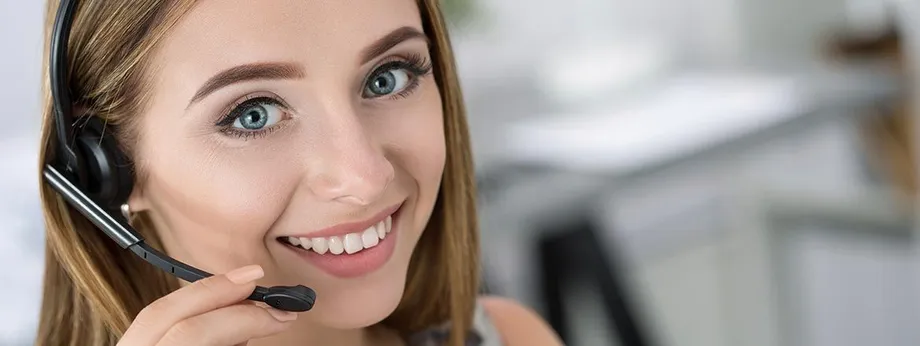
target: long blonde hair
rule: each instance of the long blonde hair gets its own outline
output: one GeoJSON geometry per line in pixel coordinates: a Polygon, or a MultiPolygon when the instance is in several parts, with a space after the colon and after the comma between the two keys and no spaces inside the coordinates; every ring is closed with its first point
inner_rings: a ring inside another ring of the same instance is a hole
{"type": "MultiPolygon", "coordinates": [[[[411,260],[405,292],[397,310],[382,323],[404,335],[451,320],[451,345],[460,346],[470,327],[479,284],[479,244],[475,206],[475,189],[467,123],[446,24],[436,0],[418,0],[425,32],[432,43],[431,52],[435,75],[443,103],[447,157],[442,181],[434,212],[411,260]]],[[[153,301],[179,288],[178,281],[121,249],[48,187],[39,172],[42,181],[41,198],[46,227],[46,255],[42,307],[36,345],[114,345],[140,310],[153,301]]],[[[132,139],[136,138],[134,120],[144,109],[148,96],[149,60],[158,43],[194,4],[194,0],[83,0],[78,6],[71,32],[68,54],[69,87],[76,107],[85,108],[106,122],[130,157],[132,139]]],[[[56,147],[48,73],[49,53],[46,49],[40,160],[42,165],[53,158],[56,147]]],[[[148,218],[142,213],[134,225],[152,246],[160,247],[159,239],[148,218]]],[[[45,46],[50,47],[50,33],[59,0],[49,0],[46,12],[45,46]]]]}

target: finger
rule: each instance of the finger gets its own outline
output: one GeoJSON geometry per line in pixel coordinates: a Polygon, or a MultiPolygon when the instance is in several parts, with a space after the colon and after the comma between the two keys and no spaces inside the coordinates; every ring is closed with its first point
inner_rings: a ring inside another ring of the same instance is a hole
{"type": "Polygon", "coordinates": [[[245,299],[251,294],[255,287],[254,281],[262,277],[265,273],[259,265],[254,265],[239,268],[222,275],[215,275],[195,282],[171,293],[161,298],[149,305],[140,312],[119,343],[121,345],[155,345],[173,325],[188,318],[237,303],[245,299]]]}
{"type": "Polygon", "coordinates": [[[258,338],[269,336],[280,332],[291,326],[297,317],[296,313],[261,307],[251,304],[238,304],[214,310],[182,321],[171,327],[157,345],[190,345],[219,346],[234,345],[258,338]]]}

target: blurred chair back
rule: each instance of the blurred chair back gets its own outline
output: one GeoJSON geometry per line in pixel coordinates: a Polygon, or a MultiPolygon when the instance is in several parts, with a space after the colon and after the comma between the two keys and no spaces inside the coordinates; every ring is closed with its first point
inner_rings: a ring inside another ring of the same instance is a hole
{"type": "MultiPolygon", "coordinates": [[[[910,92],[905,92],[898,101],[890,104],[880,104],[875,110],[876,114],[862,118],[861,129],[871,166],[887,181],[891,183],[897,190],[912,199],[917,196],[918,188],[917,163],[916,113],[910,92]]],[[[842,35],[832,42],[829,57],[833,61],[849,64],[869,61],[883,63],[901,78],[904,84],[909,85],[916,83],[903,40],[902,29],[892,24],[883,34],[873,37],[864,37],[857,35],[842,35]]]]}

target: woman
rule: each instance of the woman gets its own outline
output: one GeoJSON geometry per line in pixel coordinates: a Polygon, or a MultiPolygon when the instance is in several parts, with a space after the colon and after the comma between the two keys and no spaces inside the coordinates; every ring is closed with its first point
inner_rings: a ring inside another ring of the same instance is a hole
{"type": "MultiPolygon", "coordinates": [[[[47,227],[48,252],[38,345],[371,345],[436,344],[447,333],[450,344],[552,345],[560,343],[546,325],[530,311],[504,299],[478,297],[478,249],[468,137],[461,98],[445,26],[436,1],[385,0],[369,1],[299,1],[85,0],[76,11],[68,48],[69,86],[75,111],[100,118],[133,162],[134,187],[122,208],[149,243],[178,259],[218,275],[190,284],[179,282],[120,249],[46,186],[42,190],[47,227]],[[318,293],[313,310],[295,315],[244,300],[256,286],[305,284],[318,293]]],[[[41,162],[52,160],[55,148],[50,99],[46,96],[41,162]]],[[[58,4],[52,0],[48,8],[49,30],[58,4]]]]}

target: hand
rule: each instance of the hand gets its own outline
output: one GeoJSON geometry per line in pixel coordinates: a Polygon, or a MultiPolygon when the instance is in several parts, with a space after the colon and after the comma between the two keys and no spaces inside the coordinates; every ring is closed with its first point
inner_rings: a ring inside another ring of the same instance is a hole
{"type": "Polygon", "coordinates": [[[264,337],[281,332],[291,326],[298,314],[267,307],[263,307],[244,301],[255,289],[255,281],[265,275],[260,265],[252,265],[236,269],[226,274],[212,276],[195,282],[165,296],[145,307],[138,315],[119,342],[118,346],[205,345],[218,346],[245,345],[249,340],[264,337]]]}

